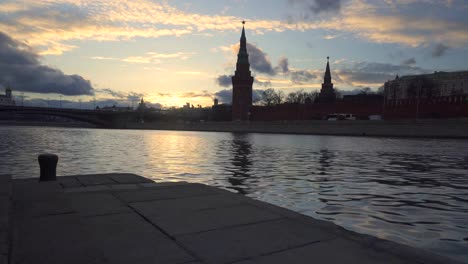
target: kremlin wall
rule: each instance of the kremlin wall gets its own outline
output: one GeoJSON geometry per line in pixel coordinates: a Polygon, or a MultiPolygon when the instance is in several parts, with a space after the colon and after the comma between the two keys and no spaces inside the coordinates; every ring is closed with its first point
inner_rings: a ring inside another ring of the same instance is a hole
{"type": "Polygon", "coordinates": [[[214,104],[213,109],[213,121],[277,121],[320,120],[327,119],[328,114],[341,113],[352,114],[357,120],[367,120],[371,116],[386,120],[415,119],[468,118],[468,71],[447,73],[443,72],[436,72],[432,74],[398,77],[385,83],[383,95],[364,95],[346,96],[342,99],[338,99],[333,85],[328,56],[324,75],[324,79],[319,95],[314,100],[310,98],[306,99],[306,103],[300,104],[285,103],[267,106],[260,106],[252,105],[252,90],[253,78],[251,74],[246,43],[245,30],[243,26],[240,42],[240,48],[237,61],[235,74],[232,78],[233,89],[232,106],[214,104]]]}

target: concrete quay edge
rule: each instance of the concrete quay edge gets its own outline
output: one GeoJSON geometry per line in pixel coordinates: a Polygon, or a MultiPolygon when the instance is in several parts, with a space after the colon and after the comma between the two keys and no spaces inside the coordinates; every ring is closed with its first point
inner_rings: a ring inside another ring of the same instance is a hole
{"type": "Polygon", "coordinates": [[[7,227],[0,225],[0,235],[4,236],[0,243],[0,249],[6,249],[0,253],[0,263],[123,263],[130,260],[140,263],[153,263],[157,260],[161,263],[281,263],[286,260],[291,263],[343,263],[344,259],[348,263],[460,263],[454,260],[423,250],[347,230],[330,222],[315,219],[290,210],[218,188],[196,183],[178,182],[156,183],[149,179],[134,174],[122,173],[62,176],[53,182],[40,182],[35,178],[12,180],[8,177],[0,177],[0,205],[8,202],[8,207],[0,207],[2,211],[0,220],[7,218],[7,227]],[[64,253],[51,253],[58,250],[54,246],[64,247],[64,253]]]}

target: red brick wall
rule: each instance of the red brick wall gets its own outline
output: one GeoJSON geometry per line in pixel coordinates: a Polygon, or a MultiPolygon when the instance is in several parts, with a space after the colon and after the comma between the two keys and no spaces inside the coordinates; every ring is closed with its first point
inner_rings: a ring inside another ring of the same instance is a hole
{"type": "Polygon", "coordinates": [[[322,119],[327,115],[333,113],[349,113],[354,114],[357,118],[364,119],[368,118],[369,115],[377,114],[381,114],[383,105],[379,102],[375,103],[365,103],[343,102],[336,102],[330,104],[322,103],[324,104],[318,103],[308,105],[304,104],[284,104],[273,106],[256,106],[252,107],[252,120],[257,121],[291,120],[299,120],[322,119]]]}
{"type": "MultiPolygon", "coordinates": [[[[414,119],[417,115],[418,101],[409,99],[407,100],[391,101],[387,101],[385,106],[383,102],[349,102],[341,101],[329,104],[322,103],[317,103],[308,105],[304,104],[284,104],[273,106],[253,106],[251,110],[251,121],[298,120],[322,119],[327,115],[333,113],[350,113],[354,115],[359,119],[367,119],[369,115],[382,115],[386,119],[414,119]]],[[[448,97],[442,97],[431,99],[421,99],[419,102],[419,113],[418,118],[449,118],[468,117],[468,96],[452,96],[448,97]]]]}
{"type": "Polygon", "coordinates": [[[418,101],[414,99],[398,100],[387,101],[384,111],[384,115],[385,119],[393,119],[424,118],[451,118],[468,117],[468,96],[451,96],[447,97],[441,97],[429,99],[422,99],[418,101]],[[419,105],[419,111],[418,108],[418,103],[419,105]]]}

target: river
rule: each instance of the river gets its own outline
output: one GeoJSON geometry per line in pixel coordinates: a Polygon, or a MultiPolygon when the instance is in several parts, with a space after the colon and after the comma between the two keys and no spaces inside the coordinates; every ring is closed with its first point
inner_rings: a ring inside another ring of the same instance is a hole
{"type": "Polygon", "coordinates": [[[182,181],[197,182],[220,187],[264,201],[288,208],[315,218],[331,221],[348,229],[372,235],[432,251],[468,263],[468,140],[374,138],[329,136],[260,134],[135,130],[111,130],[68,128],[0,126],[0,174],[11,174],[14,178],[38,177],[39,171],[37,160],[37,153],[48,152],[59,154],[58,175],[67,175],[114,172],[131,172],[160,181],[182,181]]]}

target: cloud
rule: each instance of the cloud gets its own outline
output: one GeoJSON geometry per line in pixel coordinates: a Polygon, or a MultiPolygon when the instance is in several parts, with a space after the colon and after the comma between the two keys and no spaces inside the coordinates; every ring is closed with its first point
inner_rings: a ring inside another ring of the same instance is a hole
{"type": "Polygon", "coordinates": [[[317,76],[313,73],[307,70],[296,70],[290,72],[291,77],[291,81],[296,84],[300,84],[309,82],[317,78],[317,76]]]}
{"type": "MultiPolygon", "coordinates": [[[[238,31],[241,17],[221,14],[211,15],[190,12],[176,7],[169,1],[160,1],[142,0],[138,1],[116,0],[112,1],[104,0],[87,1],[81,0],[51,0],[43,1],[23,0],[20,5],[14,0],[4,0],[0,5],[0,30],[8,33],[21,41],[28,41],[29,45],[39,49],[40,54],[59,54],[77,48],[70,43],[79,40],[114,41],[125,41],[137,38],[156,38],[164,36],[177,37],[192,34],[212,36],[214,32],[238,31]]],[[[300,12],[306,9],[309,14],[289,24],[281,20],[261,19],[251,19],[248,24],[248,30],[261,34],[270,32],[324,30],[334,32],[350,32],[361,38],[380,43],[395,43],[414,46],[430,43],[444,43],[452,47],[459,47],[468,43],[468,34],[465,21],[458,16],[466,6],[462,1],[451,1],[450,8],[458,15],[450,16],[440,15],[448,5],[448,1],[428,1],[398,0],[374,1],[352,0],[345,1],[331,0],[290,0],[293,6],[300,7],[300,12]],[[435,5],[443,5],[444,8],[432,9],[437,14],[431,17],[409,10],[415,6],[421,9],[435,5]],[[328,13],[341,9],[341,16],[311,16],[310,14],[328,13]],[[389,12],[394,1],[398,12],[389,12]],[[413,3],[410,5],[403,5],[399,3],[413,3]]]]}
{"type": "Polygon", "coordinates": [[[186,60],[188,59],[196,53],[192,52],[186,52],[166,53],[148,52],[143,56],[131,56],[123,58],[107,57],[103,57],[99,56],[91,57],[91,59],[98,60],[118,60],[129,63],[135,63],[150,64],[150,63],[154,64],[158,64],[162,62],[161,60],[164,59],[175,59],[186,60]]]}
{"type": "Polygon", "coordinates": [[[224,87],[228,87],[232,85],[232,76],[225,75],[221,75],[216,78],[216,83],[220,86],[224,87]]]}
{"type": "Polygon", "coordinates": [[[189,58],[193,55],[197,53],[193,52],[185,52],[167,53],[163,53],[151,52],[146,53],[151,56],[153,58],[160,58],[164,59],[171,58],[177,58],[183,60],[185,60],[189,58]]]}
{"type": "Polygon", "coordinates": [[[130,92],[129,92],[126,97],[126,100],[132,102],[136,101],[140,101],[145,95],[144,93],[130,92]]]}
{"type": "Polygon", "coordinates": [[[212,98],[213,96],[214,95],[206,90],[201,91],[203,92],[185,92],[177,95],[179,96],[177,97],[188,98],[205,97],[207,97],[212,98]]]}
{"type": "Polygon", "coordinates": [[[156,94],[160,97],[171,97],[174,96],[170,93],[158,93],[156,94]]]}
{"type": "Polygon", "coordinates": [[[224,89],[219,91],[214,94],[215,98],[217,98],[218,99],[220,103],[231,104],[232,100],[232,89],[224,89]]]}
{"type": "Polygon", "coordinates": [[[119,60],[118,58],[112,57],[95,56],[94,56],[92,57],[90,57],[90,59],[95,60],[119,60]]]}
{"type": "Polygon", "coordinates": [[[345,83],[355,86],[377,86],[382,85],[385,81],[389,80],[394,79],[397,74],[401,76],[404,75],[411,75],[422,74],[430,72],[430,71],[419,67],[407,65],[396,65],[387,63],[369,62],[358,62],[360,63],[355,63],[349,67],[342,68],[335,71],[337,76],[345,83]]]}
{"type": "Polygon", "coordinates": [[[276,72],[287,73],[289,72],[289,65],[288,58],[284,57],[281,57],[278,62],[277,68],[276,66],[275,69],[276,72]]]}
{"type": "Polygon", "coordinates": [[[161,63],[161,61],[153,58],[151,57],[135,56],[132,56],[122,59],[123,62],[132,63],[140,63],[147,64],[151,63],[156,64],[161,63]]]}
{"type": "Polygon", "coordinates": [[[271,85],[271,81],[267,80],[265,81],[261,81],[256,78],[255,77],[254,82],[255,84],[266,88],[266,87],[270,87],[271,85]]]}
{"type": "Polygon", "coordinates": [[[294,5],[295,4],[301,5],[301,7],[303,7],[311,11],[316,14],[324,12],[335,12],[340,10],[341,6],[341,0],[289,0],[289,3],[294,5]]]}
{"type": "Polygon", "coordinates": [[[416,59],[414,58],[409,58],[403,61],[402,62],[403,65],[415,65],[416,63],[416,59]]]}
{"type": "MultiPolygon", "coordinates": [[[[372,1],[351,0],[340,2],[341,12],[340,16],[312,16],[313,12],[300,16],[291,16],[295,19],[290,19],[290,24],[297,24],[310,26],[314,25],[318,27],[312,29],[321,29],[336,32],[350,32],[360,39],[365,39],[371,42],[380,43],[395,43],[415,47],[434,42],[446,43],[450,46],[463,46],[468,42],[467,21],[459,18],[460,16],[454,15],[449,18],[444,16],[426,16],[414,12],[415,7],[422,9],[430,9],[443,14],[445,8],[431,7],[430,5],[439,5],[441,1],[413,1],[414,5],[408,5],[398,6],[395,12],[390,12],[386,1],[372,1]]],[[[460,2],[456,4],[462,10],[460,2]]],[[[312,1],[308,1],[296,0],[307,3],[312,1]]],[[[452,6],[451,10],[455,10],[452,6]]],[[[302,8],[299,12],[303,12],[302,8]]]]}
{"type": "Polygon", "coordinates": [[[25,44],[14,40],[9,36],[0,31],[0,83],[10,83],[13,89],[19,91],[42,93],[56,93],[66,95],[90,95],[94,94],[94,90],[90,82],[79,75],[68,75],[59,70],[40,64],[39,57],[30,47],[25,44]]]}
{"type": "Polygon", "coordinates": [[[270,75],[274,75],[275,73],[269,58],[268,59],[268,55],[259,48],[252,44],[248,43],[247,44],[247,51],[249,55],[249,61],[252,69],[257,72],[266,74],[270,75]]]}
{"type": "Polygon", "coordinates": [[[431,56],[435,58],[443,56],[447,51],[449,48],[449,47],[441,43],[438,43],[433,49],[431,54],[433,55],[431,56]]]}
{"type": "MultiPolygon", "coordinates": [[[[224,89],[214,93],[214,97],[218,99],[220,103],[229,104],[233,103],[232,102],[232,89],[224,89]]],[[[260,89],[254,89],[252,93],[252,98],[253,102],[255,102],[261,99],[262,94],[264,90],[260,89]]]]}
{"type": "Polygon", "coordinates": [[[101,89],[96,89],[95,92],[99,94],[112,96],[112,100],[116,100],[134,103],[136,101],[140,101],[145,95],[144,93],[132,92],[126,92],[128,93],[113,90],[108,88],[105,88],[101,89]]]}
{"type": "MultiPolygon", "coordinates": [[[[249,55],[249,61],[251,69],[256,73],[265,74],[273,76],[280,72],[287,73],[289,70],[288,58],[283,57],[280,58],[277,66],[273,67],[270,59],[267,53],[260,48],[253,44],[247,42],[247,51],[249,55]]],[[[232,52],[237,55],[239,51],[240,46],[239,44],[235,44],[231,46],[232,52]]],[[[226,50],[226,47],[222,47],[223,50],[226,50]]]]}
{"type": "Polygon", "coordinates": [[[95,89],[95,93],[106,94],[112,96],[112,97],[123,98],[126,96],[124,93],[107,88],[102,88],[104,89],[95,89]]]}

